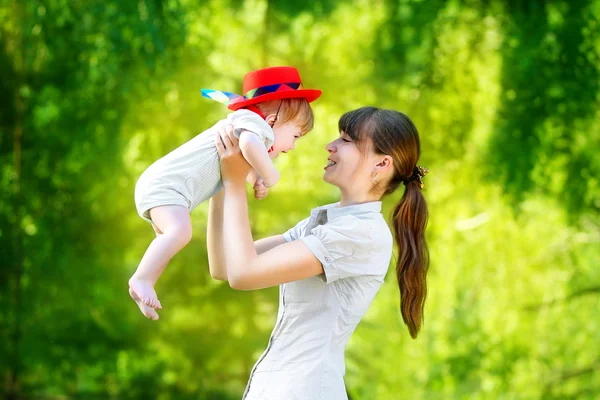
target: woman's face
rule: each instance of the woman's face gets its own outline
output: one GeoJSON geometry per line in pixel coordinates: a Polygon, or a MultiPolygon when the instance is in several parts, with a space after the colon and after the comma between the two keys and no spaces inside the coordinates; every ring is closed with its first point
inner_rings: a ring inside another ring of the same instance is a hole
{"type": "MultiPolygon", "coordinates": [[[[372,150],[370,143],[366,143],[364,155],[355,142],[347,134],[341,131],[338,138],[327,144],[325,148],[330,154],[323,178],[327,182],[340,188],[343,192],[353,190],[371,190],[370,176],[372,175],[372,167],[370,162],[372,150]]],[[[371,139],[364,139],[369,142],[371,139]]]]}

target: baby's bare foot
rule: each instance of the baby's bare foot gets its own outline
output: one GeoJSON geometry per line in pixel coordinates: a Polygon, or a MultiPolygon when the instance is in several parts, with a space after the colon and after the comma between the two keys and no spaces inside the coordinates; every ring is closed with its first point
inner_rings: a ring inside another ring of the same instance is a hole
{"type": "Polygon", "coordinates": [[[157,313],[155,309],[143,303],[142,301],[134,291],[130,287],[129,291],[130,295],[132,298],[137,304],[140,309],[140,310],[144,316],[153,320],[157,320],[159,319],[159,315],[157,313]]]}
{"type": "Polygon", "coordinates": [[[143,304],[150,307],[157,309],[162,309],[161,304],[157,297],[157,295],[151,282],[140,279],[136,279],[132,278],[129,282],[130,289],[134,292],[143,304]]]}

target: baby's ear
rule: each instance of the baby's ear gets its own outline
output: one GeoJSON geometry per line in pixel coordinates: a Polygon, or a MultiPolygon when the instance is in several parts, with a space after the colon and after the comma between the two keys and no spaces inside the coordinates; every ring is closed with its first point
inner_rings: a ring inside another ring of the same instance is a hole
{"type": "Polygon", "coordinates": [[[265,120],[269,126],[273,127],[275,123],[277,118],[276,114],[268,114],[270,115],[266,116],[265,120]]]}

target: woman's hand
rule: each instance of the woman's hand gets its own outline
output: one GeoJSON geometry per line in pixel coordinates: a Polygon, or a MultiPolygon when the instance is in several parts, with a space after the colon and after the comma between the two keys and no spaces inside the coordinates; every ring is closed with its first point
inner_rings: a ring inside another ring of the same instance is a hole
{"type": "Polygon", "coordinates": [[[233,132],[233,127],[230,123],[217,129],[217,133],[215,137],[216,148],[220,158],[222,179],[224,184],[228,182],[244,184],[246,178],[252,167],[244,158],[241,152],[238,141],[233,132]]]}

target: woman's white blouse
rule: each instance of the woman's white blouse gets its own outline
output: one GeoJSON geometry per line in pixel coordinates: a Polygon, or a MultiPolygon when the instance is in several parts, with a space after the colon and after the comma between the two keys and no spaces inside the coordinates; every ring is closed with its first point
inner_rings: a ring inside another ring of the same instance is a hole
{"type": "Polygon", "coordinates": [[[346,345],[360,320],[367,310],[384,279],[391,259],[393,240],[392,235],[381,212],[381,202],[371,202],[339,208],[337,203],[317,208],[311,211],[311,215],[284,234],[285,241],[302,240],[322,264],[324,271],[322,275],[281,285],[278,317],[267,348],[254,366],[243,399],[248,400],[346,400],[347,396],[344,383],[345,366],[344,355],[346,345]]]}

